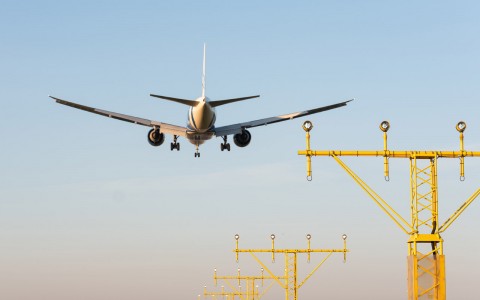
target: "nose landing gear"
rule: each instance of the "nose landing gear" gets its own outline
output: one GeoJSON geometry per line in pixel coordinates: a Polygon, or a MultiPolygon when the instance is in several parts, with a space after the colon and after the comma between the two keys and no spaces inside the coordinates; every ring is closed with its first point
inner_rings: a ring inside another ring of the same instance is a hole
{"type": "Polygon", "coordinates": [[[221,151],[224,151],[226,149],[228,151],[230,151],[230,145],[231,144],[227,143],[227,136],[223,136],[223,138],[224,142],[220,144],[221,151]]]}
{"type": "Polygon", "coordinates": [[[199,148],[199,144],[196,144],[196,151],[194,156],[196,157],[200,157],[199,148]]]}

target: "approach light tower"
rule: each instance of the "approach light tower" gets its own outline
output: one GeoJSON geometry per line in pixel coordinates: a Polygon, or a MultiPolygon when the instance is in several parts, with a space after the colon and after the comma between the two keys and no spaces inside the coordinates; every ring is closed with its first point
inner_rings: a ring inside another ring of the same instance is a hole
{"type": "MultiPolygon", "coordinates": [[[[237,287],[242,287],[242,282],[244,283],[245,289],[246,298],[241,298],[247,300],[252,300],[261,299],[268,291],[272,286],[275,278],[271,276],[265,276],[263,267],[261,270],[261,275],[255,276],[247,276],[241,274],[240,268],[237,269],[237,274],[232,276],[221,276],[217,275],[217,270],[215,267],[214,271],[214,275],[215,287],[218,283],[218,280],[223,280],[233,292],[241,292],[241,289],[237,289],[237,287]],[[266,289],[265,289],[260,293],[258,281],[261,281],[261,287],[263,287],[265,279],[270,281],[270,282],[266,289]]],[[[224,288],[222,285],[222,292],[224,288]]]]}
{"type": "Polygon", "coordinates": [[[335,253],[343,253],[344,262],[346,262],[346,255],[349,251],[346,246],[347,234],[342,236],[344,248],[342,249],[311,249],[310,245],[311,235],[307,233],[308,249],[275,249],[275,234],[270,234],[272,249],[239,249],[239,240],[240,236],[237,233],[235,236],[236,246],[235,250],[232,251],[236,253],[236,260],[238,263],[239,257],[239,253],[250,253],[253,258],[260,264],[263,270],[267,271],[272,278],[285,290],[285,300],[298,300],[298,291],[306,282],[323,264],[323,263],[335,253]],[[327,255],[306,277],[301,283],[298,283],[297,276],[297,270],[298,254],[307,254],[307,262],[310,262],[311,253],[327,253],[327,255]],[[275,275],[254,253],[271,253],[271,257],[272,263],[275,262],[275,254],[280,253],[284,254],[284,275],[275,275]]]}
{"type": "Polygon", "coordinates": [[[480,152],[465,151],[464,146],[464,132],[466,128],[466,123],[462,121],[457,124],[456,128],[460,135],[460,151],[397,151],[389,150],[387,146],[387,135],[390,125],[386,120],[381,123],[380,128],[383,133],[384,149],[375,151],[310,150],[310,132],[314,126],[309,120],[303,123],[303,128],[306,132],[306,150],[297,151],[299,155],[305,155],[307,159],[307,179],[312,181],[311,156],[329,156],[333,158],[395,223],[409,236],[408,245],[409,254],[407,259],[408,267],[408,300],[432,299],[439,300],[446,300],[445,261],[443,250],[443,240],[440,234],[444,232],[476,198],[480,193],[480,188],[456,211],[440,226],[438,218],[438,197],[437,162],[439,158],[452,158],[460,160],[460,180],[464,181],[464,157],[480,157],[480,152]],[[351,156],[384,157],[384,178],[389,181],[389,158],[408,158],[410,162],[411,219],[409,223],[401,216],[341,160],[339,156],[351,156]]]}
{"type": "MultiPolygon", "coordinates": [[[[233,288],[231,292],[225,290],[224,286],[222,286],[222,290],[219,292],[212,292],[207,290],[207,286],[204,286],[204,291],[203,293],[204,299],[208,297],[212,297],[213,299],[217,299],[217,297],[222,297],[221,299],[229,300],[233,300],[238,299],[245,300],[250,299],[249,296],[251,294],[252,297],[255,297],[259,295],[258,291],[259,290],[248,293],[249,292],[242,292],[242,286],[240,285],[239,284],[238,288],[233,288]]],[[[198,300],[200,300],[202,295],[198,295],[198,300]]],[[[258,299],[260,298],[255,298],[258,299]]]]}

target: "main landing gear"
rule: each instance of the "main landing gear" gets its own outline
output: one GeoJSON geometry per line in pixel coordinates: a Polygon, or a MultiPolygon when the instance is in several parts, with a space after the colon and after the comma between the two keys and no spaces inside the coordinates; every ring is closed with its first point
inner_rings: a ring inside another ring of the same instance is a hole
{"type": "Polygon", "coordinates": [[[177,140],[178,136],[176,135],[174,135],[174,140],[171,144],[171,150],[172,152],[175,148],[178,152],[180,149],[180,143],[177,143],[177,140]]]}
{"type": "Polygon", "coordinates": [[[220,144],[221,151],[224,151],[226,149],[228,151],[230,151],[230,145],[231,144],[227,143],[227,136],[223,136],[223,138],[224,142],[220,144]]]}

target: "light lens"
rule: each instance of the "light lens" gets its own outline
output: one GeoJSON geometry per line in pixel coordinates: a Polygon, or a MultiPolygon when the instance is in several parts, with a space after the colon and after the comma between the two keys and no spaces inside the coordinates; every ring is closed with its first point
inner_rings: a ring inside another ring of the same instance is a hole
{"type": "Polygon", "coordinates": [[[459,122],[458,123],[456,127],[457,131],[462,132],[464,132],[466,128],[467,127],[465,122],[461,121],[459,122]]]}
{"type": "Polygon", "coordinates": [[[272,235],[270,236],[273,241],[275,239],[275,235],[274,234],[270,234],[272,235]]]}
{"type": "Polygon", "coordinates": [[[305,131],[308,132],[312,130],[313,129],[313,125],[312,122],[307,120],[307,121],[304,122],[302,126],[305,131]]]}
{"type": "Polygon", "coordinates": [[[390,126],[389,122],[387,121],[383,121],[382,123],[381,121],[380,128],[383,132],[387,132],[389,130],[390,126]]]}

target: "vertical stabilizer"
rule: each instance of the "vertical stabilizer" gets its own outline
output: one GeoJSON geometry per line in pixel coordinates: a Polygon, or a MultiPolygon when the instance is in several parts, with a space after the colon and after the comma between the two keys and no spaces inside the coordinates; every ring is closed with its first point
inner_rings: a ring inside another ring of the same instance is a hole
{"type": "Polygon", "coordinates": [[[205,97],[205,91],[206,87],[205,78],[206,58],[206,44],[204,43],[203,61],[202,81],[202,97],[205,97]]]}

